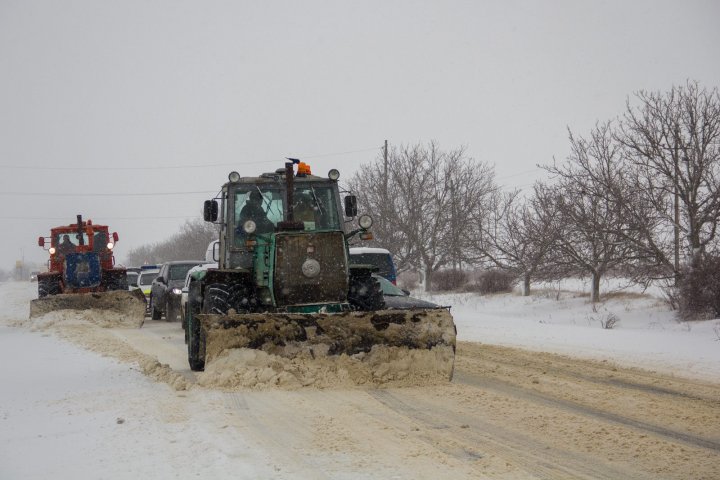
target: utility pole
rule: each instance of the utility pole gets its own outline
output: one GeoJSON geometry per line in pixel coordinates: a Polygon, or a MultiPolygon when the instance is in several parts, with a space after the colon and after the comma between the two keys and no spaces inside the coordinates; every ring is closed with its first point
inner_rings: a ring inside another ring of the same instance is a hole
{"type": "Polygon", "coordinates": [[[679,186],[679,177],[680,177],[678,161],[679,154],[677,145],[679,134],[676,127],[675,136],[675,151],[673,156],[674,170],[674,249],[674,268],[675,286],[678,286],[680,275],[680,229],[679,186]]]}
{"type": "Polygon", "coordinates": [[[388,189],[388,143],[386,139],[384,142],[383,157],[384,155],[384,191],[385,201],[387,201],[388,189]]]}

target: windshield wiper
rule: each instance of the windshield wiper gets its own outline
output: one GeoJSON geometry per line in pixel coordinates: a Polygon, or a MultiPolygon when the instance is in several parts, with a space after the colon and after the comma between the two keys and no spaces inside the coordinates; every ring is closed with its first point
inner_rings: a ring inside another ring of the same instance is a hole
{"type": "Polygon", "coordinates": [[[320,215],[323,215],[323,210],[315,191],[314,187],[313,186],[309,187],[311,188],[312,195],[316,205],[319,211],[320,215]]]}

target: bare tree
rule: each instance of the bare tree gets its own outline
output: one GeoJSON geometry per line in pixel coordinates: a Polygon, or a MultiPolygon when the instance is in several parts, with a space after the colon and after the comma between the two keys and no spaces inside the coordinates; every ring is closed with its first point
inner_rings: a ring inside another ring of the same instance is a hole
{"type": "Polygon", "coordinates": [[[544,167],[558,179],[554,187],[554,210],[558,212],[560,230],[556,238],[557,247],[562,255],[555,260],[560,265],[564,264],[592,277],[591,302],[599,301],[601,278],[611,270],[636,260],[633,244],[627,240],[632,234],[623,212],[622,205],[610,191],[620,198],[627,198],[627,192],[624,188],[620,146],[613,138],[611,125],[607,123],[595,127],[588,139],[570,133],[571,153],[567,163],[560,166],[544,167]]]}
{"type": "Polygon", "coordinates": [[[555,238],[558,227],[556,221],[557,217],[548,205],[542,205],[543,194],[539,191],[544,187],[539,184],[535,186],[535,195],[529,200],[522,198],[517,191],[499,193],[493,196],[493,208],[481,226],[481,234],[478,246],[494,265],[521,278],[524,296],[530,295],[531,281],[543,267],[547,253],[555,243],[555,238]]]}
{"type": "Polygon", "coordinates": [[[180,231],[165,241],[150,245],[143,245],[129,251],[127,257],[128,265],[155,264],[175,260],[187,260],[204,259],[206,250],[209,243],[217,238],[217,231],[214,224],[205,222],[201,219],[187,220],[180,228],[180,231]]]}
{"type": "Polygon", "coordinates": [[[717,87],[709,91],[694,82],[688,82],[685,86],[673,87],[667,94],[642,92],[635,94],[641,105],[634,109],[628,101],[618,138],[626,148],[626,152],[633,169],[633,187],[661,220],[652,232],[646,232],[643,240],[675,276],[679,274],[681,249],[690,257],[715,245],[720,213],[720,96],[717,87]],[[675,238],[669,243],[656,241],[658,235],[663,238],[668,236],[668,231],[675,238]],[[681,248],[680,234],[684,237],[681,248]]]}
{"type": "Polygon", "coordinates": [[[447,152],[441,151],[435,142],[430,142],[426,147],[421,145],[394,147],[389,150],[387,167],[380,158],[368,165],[363,165],[358,173],[349,182],[350,188],[357,194],[360,205],[373,213],[376,222],[373,228],[376,244],[391,249],[400,269],[417,269],[423,272],[426,290],[432,288],[432,274],[442,268],[459,267],[473,258],[469,245],[474,239],[468,227],[475,216],[484,209],[483,205],[493,187],[493,171],[487,165],[467,157],[464,148],[447,152]]]}

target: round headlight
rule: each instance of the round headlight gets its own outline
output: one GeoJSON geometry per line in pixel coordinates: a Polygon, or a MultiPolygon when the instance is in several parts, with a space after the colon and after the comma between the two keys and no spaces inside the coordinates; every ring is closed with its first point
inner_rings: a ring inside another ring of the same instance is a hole
{"type": "Polygon", "coordinates": [[[362,215],[361,217],[360,215],[358,222],[361,228],[366,229],[370,228],[371,227],[373,222],[371,217],[368,215],[362,215]]]}
{"type": "Polygon", "coordinates": [[[50,249],[49,247],[49,252],[52,256],[53,253],[54,255],[56,251],[55,247],[51,247],[50,249]]]}
{"type": "Polygon", "coordinates": [[[339,178],[340,174],[338,170],[336,169],[331,169],[328,173],[328,177],[332,180],[336,180],[339,178]]]}
{"type": "Polygon", "coordinates": [[[114,246],[115,245],[111,242],[110,241],[107,245],[107,248],[110,250],[112,250],[114,246]]]}
{"type": "Polygon", "coordinates": [[[173,288],[172,291],[173,294],[178,295],[182,294],[182,290],[179,288],[173,288]]]}
{"type": "Polygon", "coordinates": [[[234,183],[239,181],[240,179],[241,178],[239,173],[235,171],[232,171],[228,176],[229,181],[234,183]]]}
{"type": "Polygon", "coordinates": [[[243,228],[246,233],[251,234],[255,232],[256,230],[256,223],[252,220],[248,220],[243,224],[243,228]]]}

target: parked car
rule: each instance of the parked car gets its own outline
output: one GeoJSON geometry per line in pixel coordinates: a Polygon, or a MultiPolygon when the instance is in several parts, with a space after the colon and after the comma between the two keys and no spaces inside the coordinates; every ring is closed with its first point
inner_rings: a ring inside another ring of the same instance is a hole
{"type": "Polygon", "coordinates": [[[152,283],[159,273],[160,270],[158,266],[154,265],[146,265],[141,267],[140,274],[137,283],[138,286],[142,291],[146,299],[146,303],[148,307],[146,314],[150,314],[149,305],[149,298],[150,296],[152,283]]]}
{"type": "Polygon", "coordinates": [[[208,245],[205,256],[205,260],[208,262],[217,262],[217,258],[215,258],[219,256],[219,240],[212,240],[208,245]]]}
{"type": "Polygon", "coordinates": [[[401,289],[385,278],[377,274],[373,274],[380,284],[385,302],[385,308],[390,309],[408,309],[419,308],[423,309],[444,308],[437,304],[417,298],[411,297],[407,291],[401,289]]]}
{"type": "Polygon", "coordinates": [[[139,278],[141,269],[137,267],[127,267],[126,270],[127,282],[128,286],[128,290],[134,290],[139,288],[138,283],[139,278]]]}
{"type": "Polygon", "coordinates": [[[394,285],[396,285],[397,276],[395,267],[392,256],[388,250],[383,248],[363,247],[353,247],[349,249],[349,261],[351,265],[358,264],[368,264],[378,267],[376,273],[390,281],[394,285]]]}
{"type": "Polygon", "coordinates": [[[180,309],[182,320],[182,325],[185,332],[185,340],[187,344],[188,338],[187,321],[188,319],[186,310],[188,297],[189,287],[191,280],[196,279],[196,280],[201,279],[209,268],[218,268],[218,263],[205,263],[194,267],[189,270],[186,276],[184,285],[181,292],[180,309]]]}
{"type": "Polygon", "coordinates": [[[173,261],[162,264],[158,275],[152,283],[150,295],[150,311],[152,320],[160,320],[164,314],[167,321],[175,321],[180,319],[180,303],[182,288],[188,271],[195,266],[208,263],[202,260],[187,260],[185,261],[173,261]]]}

